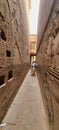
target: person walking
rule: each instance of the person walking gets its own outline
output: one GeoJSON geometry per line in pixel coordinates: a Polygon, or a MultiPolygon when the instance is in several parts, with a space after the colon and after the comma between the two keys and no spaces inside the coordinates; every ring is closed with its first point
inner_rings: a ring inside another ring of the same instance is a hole
{"type": "Polygon", "coordinates": [[[37,61],[33,61],[31,65],[31,76],[35,76],[36,75],[35,72],[36,74],[36,69],[38,65],[36,62],[37,61]]]}

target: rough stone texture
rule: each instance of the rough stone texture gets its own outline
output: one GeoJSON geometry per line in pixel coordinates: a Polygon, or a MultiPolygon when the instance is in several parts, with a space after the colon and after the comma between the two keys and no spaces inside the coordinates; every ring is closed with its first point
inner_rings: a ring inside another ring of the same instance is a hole
{"type": "Polygon", "coordinates": [[[18,89],[19,89],[21,84],[23,81],[25,76],[29,69],[29,64],[24,64],[26,63],[22,64],[21,64],[17,66],[11,66],[5,68],[2,68],[0,71],[0,75],[5,75],[5,84],[2,86],[0,86],[0,124],[1,122],[4,117],[12,102],[15,96],[18,91],[18,89]],[[8,79],[8,75],[10,70],[11,72],[11,67],[12,67],[12,78],[10,79],[8,79]]]}
{"type": "Polygon", "coordinates": [[[29,68],[29,67],[27,63],[29,63],[29,36],[28,21],[27,16],[26,1],[24,0],[0,0],[0,123],[7,110],[9,105],[11,105],[8,103],[11,103],[17,90],[20,86],[20,84],[23,80],[29,68]],[[10,83],[8,80],[8,74],[10,79],[10,83]],[[12,74],[12,76],[10,75],[9,74],[10,70],[12,74]],[[10,96],[9,94],[10,92],[10,96]],[[10,99],[11,97],[12,99],[10,99]],[[5,77],[2,77],[3,76],[5,77]],[[11,79],[10,77],[11,76],[11,79]]]}
{"type": "MultiPolygon", "coordinates": [[[[38,23],[38,28],[39,26],[38,33],[38,43],[40,43],[41,39],[43,34],[48,20],[52,7],[54,0],[48,1],[50,0],[47,0],[43,1],[45,0],[40,0],[39,14],[38,23]]],[[[38,45],[37,43],[37,47],[38,49],[38,45]]]]}
{"type": "Polygon", "coordinates": [[[28,25],[26,5],[25,3],[27,3],[23,0],[22,1],[20,0],[9,0],[11,1],[7,0],[8,1],[4,0],[4,1],[1,0],[0,3],[0,45],[1,43],[0,50],[1,48],[0,55],[0,67],[6,66],[7,65],[9,66],[11,64],[19,64],[21,62],[29,62],[29,38],[28,25]],[[10,51],[11,55],[10,57],[6,56],[7,55],[6,52],[7,50],[10,51]],[[15,54],[16,52],[16,56],[15,54]],[[17,63],[16,61],[17,59],[17,63]]]}
{"type": "Polygon", "coordinates": [[[38,75],[39,79],[41,82],[41,86],[42,94],[44,98],[44,100],[45,106],[47,111],[48,119],[50,125],[53,130],[59,130],[59,96],[58,95],[59,91],[59,87],[58,89],[59,85],[59,0],[51,1],[47,0],[47,1],[45,0],[43,3],[43,0],[41,2],[40,9],[39,20],[38,29],[39,27],[38,32],[38,40],[37,44],[38,42],[37,49],[37,61],[39,65],[38,70],[38,75]],[[42,9],[43,6],[43,11],[42,9]],[[42,14],[42,18],[41,16],[42,14]],[[40,75],[39,73],[40,71],[40,75]]]}

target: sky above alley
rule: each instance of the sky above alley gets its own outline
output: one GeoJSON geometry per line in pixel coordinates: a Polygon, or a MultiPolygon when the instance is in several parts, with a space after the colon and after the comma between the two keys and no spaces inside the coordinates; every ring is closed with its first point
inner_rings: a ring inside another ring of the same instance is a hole
{"type": "Polygon", "coordinates": [[[30,17],[30,34],[37,34],[37,29],[38,17],[39,8],[40,0],[31,0],[31,4],[30,17]]]}

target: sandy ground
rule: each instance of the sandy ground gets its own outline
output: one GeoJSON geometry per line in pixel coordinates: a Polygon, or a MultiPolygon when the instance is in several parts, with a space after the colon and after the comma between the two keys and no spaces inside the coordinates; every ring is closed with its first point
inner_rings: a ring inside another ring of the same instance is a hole
{"type": "Polygon", "coordinates": [[[3,122],[6,123],[6,126],[2,127],[2,130],[50,130],[49,127],[45,111],[44,107],[41,93],[40,88],[38,81],[37,76],[31,76],[31,75],[30,71],[29,71],[25,78],[24,82],[22,83],[21,87],[18,92],[16,96],[14,101],[13,101],[12,105],[4,119],[3,122]],[[14,119],[12,115],[14,114],[14,119]]]}

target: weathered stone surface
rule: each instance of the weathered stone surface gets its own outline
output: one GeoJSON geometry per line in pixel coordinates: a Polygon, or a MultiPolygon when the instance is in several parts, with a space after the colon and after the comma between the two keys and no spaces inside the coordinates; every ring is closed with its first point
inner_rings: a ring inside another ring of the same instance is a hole
{"type": "MultiPolygon", "coordinates": [[[[40,49],[38,50],[41,50],[37,53],[41,53],[37,56],[39,61],[39,58],[41,63],[41,64],[45,64],[46,65],[51,66],[57,70],[58,72],[59,70],[59,65],[56,65],[57,60],[54,61],[54,58],[56,54],[58,58],[59,52],[59,12],[58,11],[59,9],[58,4],[59,6],[59,1],[57,0],[54,2],[54,5],[52,11],[50,15],[51,16],[47,18],[50,18],[48,24],[47,21],[46,16],[45,19],[47,25],[44,24],[43,26],[46,27],[44,35],[40,29],[41,28],[40,26],[38,33],[39,31],[38,36],[38,45],[40,49]],[[41,37],[39,36],[42,35],[41,37]],[[42,40],[40,39],[42,38],[42,40]],[[39,56],[40,54],[40,58],[39,56]],[[40,41],[41,40],[41,43],[40,41]]],[[[42,19],[42,21],[45,21],[43,19],[42,19]]],[[[43,22],[41,24],[42,27],[43,22]]],[[[44,33],[44,29],[43,27],[43,31],[44,33]]]]}
{"type": "Polygon", "coordinates": [[[38,73],[38,77],[40,72],[40,76],[39,80],[41,79],[42,94],[43,94],[45,104],[48,115],[49,122],[51,126],[52,129],[54,130],[58,130],[59,128],[59,122],[58,124],[59,120],[59,97],[58,95],[59,91],[58,86],[59,88],[59,0],[55,0],[49,1],[50,0],[45,1],[41,0],[39,16],[38,30],[37,51],[37,61],[39,65],[38,70],[39,68],[38,73]],[[44,88],[43,86],[44,83],[44,88]]]}
{"type": "MultiPolygon", "coordinates": [[[[0,40],[2,47],[2,48],[0,47],[2,50],[0,51],[4,52],[3,43],[2,45],[3,41],[5,45],[4,45],[6,49],[5,50],[5,54],[4,54],[6,61],[6,65],[5,62],[3,66],[7,66],[5,65],[9,66],[12,62],[12,64],[20,64],[22,62],[29,62],[29,37],[28,22],[27,17],[26,2],[24,0],[20,1],[22,0],[15,1],[17,0],[10,0],[12,1],[6,0],[8,1],[4,0],[4,1],[1,0],[0,3],[0,40]],[[7,57],[6,52],[7,50],[10,51],[11,55],[10,57],[7,57]],[[15,54],[16,52],[16,56],[15,54]],[[16,62],[17,59],[17,63],[16,62]]],[[[2,67],[2,65],[0,62],[0,66],[2,67]]],[[[3,57],[2,57],[3,59],[5,58],[3,57]]]]}
{"type": "Polygon", "coordinates": [[[23,63],[25,64],[21,64],[17,66],[11,66],[4,68],[0,69],[0,76],[5,75],[4,81],[5,83],[4,84],[0,86],[0,124],[1,122],[4,117],[12,102],[15,96],[18,91],[18,89],[19,89],[21,84],[23,81],[25,76],[29,69],[29,64],[23,63]],[[8,76],[10,71],[12,71],[12,77],[13,78],[9,79],[9,76],[8,76]]]}
{"type": "MultiPolygon", "coordinates": [[[[38,25],[39,26],[38,33],[38,43],[40,43],[41,39],[43,34],[48,20],[52,7],[54,0],[48,1],[50,0],[47,0],[43,1],[45,0],[40,0],[40,5],[39,12],[38,25]]],[[[38,45],[37,46],[38,48],[38,45]]]]}
{"type": "Polygon", "coordinates": [[[20,86],[20,84],[23,80],[29,68],[29,64],[28,66],[29,60],[29,36],[28,21],[27,16],[26,1],[24,0],[0,0],[0,122],[1,122],[7,110],[15,95],[17,91],[17,90],[20,86]],[[26,62],[28,63],[25,63],[26,62]]]}

